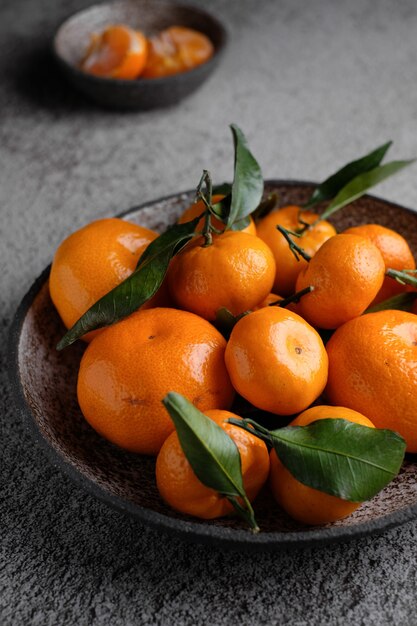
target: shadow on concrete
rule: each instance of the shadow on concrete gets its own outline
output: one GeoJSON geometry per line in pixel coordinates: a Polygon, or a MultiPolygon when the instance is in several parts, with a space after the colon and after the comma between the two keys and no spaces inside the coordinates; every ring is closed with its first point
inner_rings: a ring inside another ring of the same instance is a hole
{"type": "Polygon", "coordinates": [[[12,89],[31,106],[40,107],[59,114],[76,111],[91,111],[98,108],[72,88],[60,71],[48,44],[40,44],[35,48],[31,46],[23,49],[18,62],[7,67],[5,72],[7,81],[12,89]]]}

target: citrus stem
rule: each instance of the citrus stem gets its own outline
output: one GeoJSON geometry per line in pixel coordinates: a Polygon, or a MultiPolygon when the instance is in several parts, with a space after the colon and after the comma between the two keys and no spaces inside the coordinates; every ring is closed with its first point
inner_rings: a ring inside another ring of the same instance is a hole
{"type": "Polygon", "coordinates": [[[211,176],[209,171],[204,169],[196,190],[196,201],[201,199],[207,207],[211,207],[212,195],[212,183],[211,176]],[[207,197],[204,194],[202,190],[205,184],[207,197]]]}
{"type": "Polygon", "coordinates": [[[278,300],[274,302],[269,304],[268,306],[274,306],[285,307],[289,304],[295,302],[293,303],[298,303],[303,296],[313,291],[314,291],[314,286],[311,285],[281,300],[278,300]]]}
{"type": "Polygon", "coordinates": [[[280,225],[275,226],[279,232],[283,235],[287,242],[289,246],[291,251],[294,255],[297,261],[300,261],[300,256],[308,262],[313,258],[301,247],[296,244],[292,239],[291,236],[298,237],[303,236],[293,231],[287,229],[280,225]]]}
{"type": "Polygon", "coordinates": [[[261,439],[270,445],[272,445],[271,435],[269,431],[250,418],[242,419],[229,418],[227,421],[229,423],[239,427],[257,437],[261,439]]]}
{"type": "Polygon", "coordinates": [[[310,223],[302,219],[302,212],[306,209],[300,208],[298,212],[298,217],[297,215],[298,223],[302,224],[302,228],[297,228],[296,232],[298,236],[302,237],[305,233],[313,228],[321,219],[319,216],[314,222],[310,223]]]}
{"type": "Polygon", "coordinates": [[[212,243],[211,212],[207,209],[205,214],[205,218],[203,231],[203,235],[205,239],[205,241],[203,245],[203,247],[207,247],[211,245],[212,243]]]}
{"type": "Polygon", "coordinates": [[[390,268],[386,270],[386,276],[390,277],[398,282],[403,285],[407,284],[417,288],[417,277],[414,275],[417,274],[417,270],[395,270],[390,268]]]}

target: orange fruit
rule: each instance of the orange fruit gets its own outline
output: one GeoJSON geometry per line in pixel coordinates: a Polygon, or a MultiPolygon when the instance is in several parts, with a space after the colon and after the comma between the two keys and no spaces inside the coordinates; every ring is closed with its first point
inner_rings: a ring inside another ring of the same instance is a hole
{"type": "MultiPolygon", "coordinates": [[[[284,299],[282,297],[271,292],[260,304],[253,308],[253,311],[255,311],[265,307],[267,307],[284,299]]],[[[284,308],[295,313],[299,314],[299,308],[298,310],[299,303],[291,302],[284,308]]]]}
{"type": "MultiPolygon", "coordinates": [[[[136,267],[139,258],[145,249],[158,235],[153,231],[118,218],[96,220],[74,232],[61,243],[56,252],[52,263],[49,284],[51,298],[65,326],[69,329],[98,300],[130,275],[136,267]]],[[[154,296],[153,303],[159,305],[168,302],[166,288],[162,286],[160,291],[154,296]]],[[[100,329],[82,337],[87,341],[100,332],[100,329]]],[[[143,306],[151,306],[150,301],[143,306]]]]}
{"type": "Polygon", "coordinates": [[[315,289],[301,298],[299,306],[300,314],[313,325],[325,329],[331,329],[336,328],[347,321],[361,315],[371,303],[380,289],[384,280],[385,270],[384,261],[377,247],[368,239],[356,235],[346,234],[339,234],[326,241],[298,277],[296,285],[296,292],[311,285],[315,289]]]}
{"type": "Polygon", "coordinates": [[[329,377],[326,392],[330,401],[335,404],[341,404],[367,415],[377,428],[387,428],[398,432],[407,441],[407,452],[417,452],[417,318],[413,313],[389,310],[375,313],[370,313],[348,322],[336,331],[327,344],[329,359],[329,377]]]}
{"type": "Polygon", "coordinates": [[[305,426],[317,420],[333,418],[334,419],[343,419],[365,426],[374,427],[374,424],[364,415],[356,411],[349,408],[340,406],[316,405],[300,413],[291,423],[292,426],[305,426]]]}
{"type": "MultiPolygon", "coordinates": [[[[188,222],[192,220],[204,212],[206,207],[203,201],[199,200],[186,209],[185,210],[178,220],[180,224],[188,222]]],[[[246,232],[250,234],[256,235],[256,227],[252,218],[250,218],[250,222],[248,226],[244,228],[241,232],[246,232]]],[[[226,225],[217,218],[211,217],[211,224],[217,229],[224,230],[226,225]]],[[[212,201],[213,205],[223,199],[224,195],[213,195],[212,201]]],[[[197,233],[202,230],[204,226],[204,218],[202,218],[196,228],[197,233]]]]}
{"type": "MultiPolygon", "coordinates": [[[[347,501],[305,485],[297,480],[281,462],[273,449],[270,454],[271,467],[270,472],[270,481],[271,489],[275,498],[285,511],[293,518],[305,524],[316,525],[329,523],[348,516],[359,507],[361,503],[347,501]]],[[[315,406],[301,413],[296,419],[291,422],[290,426],[305,426],[317,420],[324,419],[340,418],[369,427],[374,427],[371,421],[363,415],[355,411],[343,407],[329,406],[315,406]]]]}
{"type": "Polygon", "coordinates": [[[149,43],[149,54],[142,75],[145,78],[160,78],[187,71],[192,69],[206,62],[213,56],[214,50],[214,46],[208,37],[202,33],[192,29],[181,26],[172,26],[150,38],[149,43]]]}
{"type": "MultiPolygon", "coordinates": [[[[277,269],[273,289],[284,296],[291,295],[295,290],[296,279],[301,270],[306,267],[307,263],[303,258],[296,259],[283,235],[277,230],[276,225],[280,225],[289,230],[296,231],[304,225],[299,221],[300,207],[292,205],[281,208],[271,213],[259,221],[257,225],[257,234],[271,249],[275,258],[277,269]]],[[[296,239],[296,243],[306,251],[310,256],[314,255],[324,242],[337,233],[335,229],[328,221],[321,220],[301,237],[296,239]]],[[[311,224],[318,219],[320,215],[304,210],[301,214],[303,221],[311,224]]]]}
{"type": "MultiPolygon", "coordinates": [[[[206,519],[211,519],[230,514],[234,511],[233,505],[225,498],[212,489],[207,487],[197,478],[183,452],[176,432],[173,432],[165,441],[158,455],[156,465],[156,479],[159,492],[162,498],[173,508],[183,513],[206,519]]],[[[266,445],[259,438],[244,430],[226,422],[231,417],[239,419],[239,416],[224,410],[211,410],[204,413],[226,431],[236,444],[240,452],[243,482],[246,493],[250,502],[254,499],[267,479],[269,471],[269,458],[266,445]]]]}
{"type": "Polygon", "coordinates": [[[280,301],[284,298],[271,292],[262,301],[257,306],[253,308],[253,312],[254,311],[267,307],[268,307],[274,303],[280,301]]]}
{"type": "Polygon", "coordinates": [[[81,69],[87,73],[102,77],[127,80],[137,78],[141,73],[145,65],[148,53],[148,43],[146,37],[140,32],[123,25],[113,25],[106,28],[101,34],[92,36],[90,45],[81,63],[81,69]]]}
{"type": "Polygon", "coordinates": [[[173,259],[168,274],[168,283],[171,295],[179,307],[193,312],[208,320],[214,320],[219,309],[225,306],[235,316],[253,308],[267,296],[271,289],[275,273],[275,263],[272,253],[265,243],[257,237],[240,231],[227,231],[220,235],[213,236],[212,245],[204,246],[204,238],[197,238],[173,259]]]}
{"type": "MultiPolygon", "coordinates": [[[[350,228],[344,231],[345,234],[356,234],[370,239],[380,251],[384,261],[386,269],[390,268],[395,270],[412,269],[416,268],[414,257],[406,240],[400,234],[393,230],[377,224],[367,224],[350,228]]],[[[406,290],[406,287],[402,285],[395,280],[386,276],[382,286],[372,304],[376,304],[392,297],[406,290]]]]}
{"type": "Polygon", "coordinates": [[[233,384],[238,393],[258,408],[281,415],[291,415],[308,407],[321,393],[326,385],[328,362],[326,351],[319,335],[308,323],[295,313],[279,307],[266,307],[241,318],[233,329],[228,342],[225,355],[226,365],[233,384]]]}
{"type": "Polygon", "coordinates": [[[175,391],[184,395],[202,411],[213,408],[228,408],[231,404],[234,394],[224,362],[225,340],[210,323],[188,312],[165,308],[156,308],[137,312],[104,331],[89,344],[81,360],[77,389],[79,405],[85,418],[94,429],[108,440],[130,451],[145,454],[157,454],[165,439],[175,428],[161,401],[169,391],[175,391]]]}

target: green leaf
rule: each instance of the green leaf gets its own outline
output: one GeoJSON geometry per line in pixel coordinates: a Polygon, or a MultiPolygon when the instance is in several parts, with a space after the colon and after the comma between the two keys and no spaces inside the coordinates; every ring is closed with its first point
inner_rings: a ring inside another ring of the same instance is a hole
{"type": "Polygon", "coordinates": [[[417,297],[417,293],[411,292],[405,292],[394,296],[370,307],[366,310],[364,314],[377,312],[387,310],[396,310],[411,311],[413,305],[417,297]]]}
{"type": "Polygon", "coordinates": [[[234,177],[231,194],[231,202],[227,222],[228,229],[236,222],[250,215],[260,203],[262,196],[264,183],[261,168],[249,149],[244,135],[240,129],[233,123],[231,126],[233,136],[235,152],[234,177]]]}
{"type": "Polygon", "coordinates": [[[359,175],[375,168],[380,164],[389,148],[392,144],[391,140],[363,157],[357,160],[350,162],[328,178],[315,189],[309,200],[303,207],[304,210],[309,209],[316,204],[334,198],[342,188],[359,175]]]}
{"type": "MultiPolygon", "coordinates": [[[[211,213],[216,217],[223,221],[226,224],[228,221],[228,217],[230,212],[231,202],[231,195],[229,194],[219,201],[211,206],[211,213]]],[[[230,230],[242,230],[247,227],[250,223],[250,217],[246,216],[236,221],[230,226],[230,230]]]]}
{"type": "Polygon", "coordinates": [[[271,441],[280,460],[296,479],[304,484],[316,489],[352,502],[361,502],[370,499],[387,485],[399,472],[405,453],[406,443],[401,436],[390,430],[374,429],[342,419],[322,419],[314,422],[307,426],[290,426],[270,432],[271,441]]]}
{"type": "Polygon", "coordinates": [[[231,194],[232,187],[231,183],[224,182],[217,185],[214,185],[212,191],[213,195],[222,195],[226,196],[231,194]]]}
{"type": "Polygon", "coordinates": [[[326,219],[341,208],[363,196],[368,190],[409,165],[415,161],[413,158],[412,160],[394,161],[378,166],[371,170],[358,176],[352,180],[344,187],[340,191],[321,215],[321,219],[326,219]]]}
{"type": "Polygon", "coordinates": [[[219,218],[225,223],[227,223],[228,217],[230,212],[231,200],[231,192],[230,194],[225,195],[223,199],[218,202],[211,205],[211,210],[212,214],[219,218]]]}
{"type": "Polygon", "coordinates": [[[274,210],[278,203],[279,197],[276,192],[272,192],[263,200],[259,204],[256,208],[251,214],[252,219],[256,222],[264,217],[274,210]]]}
{"type": "Polygon", "coordinates": [[[396,270],[389,268],[386,271],[386,276],[390,277],[398,282],[403,285],[409,285],[417,289],[417,270],[396,270]]]}
{"type": "Polygon", "coordinates": [[[138,262],[137,268],[130,276],[96,302],[74,325],[64,336],[57,345],[57,349],[61,350],[74,342],[88,332],[116,322],[134,312],[156,293],[163,282],[170,260],[192,237],[200,218],[198,217],[193,220],[184,224],[176,224],[157,238],[145,249],[138,262]]]}
{"type": "Polygon", "coordinates": [[[250,218],[249,217],[245,217],[235,222],[231,225],[230,230],[240,231],[249,226],[250,222],[250,218]]]}
{"type": "Polygon", "coordinates": [[[250,313],[252,311],[246,311],[239,315],[235,316],[225,307],[223,307],[216,311],[216,318],[214,324],[223,335],[228,339],[233,328],[239,320],[250,313]]]}
{"type": "Polygon", "coordinates": [[[197,409],[192,403],[178,393],[170,392],[162,401],[174,423],[182,449],[196,476],[204,485],[216,491],[230,500],[237,510],[250,524],[254,530],[258,530],[254,515],[243,485],[240,454],[236,444],[230,436],[216,423],[197,409]],[[242,499],[246,506],[246,510],[237,502],[238,497],[242,499]]]}

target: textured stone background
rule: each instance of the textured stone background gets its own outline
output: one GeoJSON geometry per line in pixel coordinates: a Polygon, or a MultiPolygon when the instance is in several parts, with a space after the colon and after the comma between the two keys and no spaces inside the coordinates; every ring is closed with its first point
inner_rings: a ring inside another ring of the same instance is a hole
{"type": "MultiPolygon", "coordinates": [[[[243,127],[267,177],[319,179],[344,162],[390,138],[394,139],[393,157],[417,156],[417,6],[413,0],[316,1],[294,0],[208,0],[205,5],[225,20],[233,36],[224,62],[209,83],[177,108],[141,114],[117,114],[98,110],[71,92],[56,74],[46,50],[55,26],[67,15],[88,3],[82,0],[0,0],[0,215],[2,286],[0,293],[2,418],[0,424],[1,535],[0,588],[0,621],[2,625],[69,625],[188,624],[289,624],[293,626],[331,624],[417,624],[415,601],[417,582],[417,526],[413,523],[379,536],[317,550],[278,555],[233,555],[183,543],[153,532],[89,497],[50,465],[27,434],[11,403],[6,376],[7,362],[4,351],[10,320],[21,297],[47,263],[59,241],[74,228],[96,217],[111,215],[134,204],[195,185],[203,167],[209,167],[218,181],[230,177],[232,149],[227,125],[233,120],[243,127]]],[[[378,194],[410,206],[417,206],[416,167],[379,187],[378,194]]]]}

